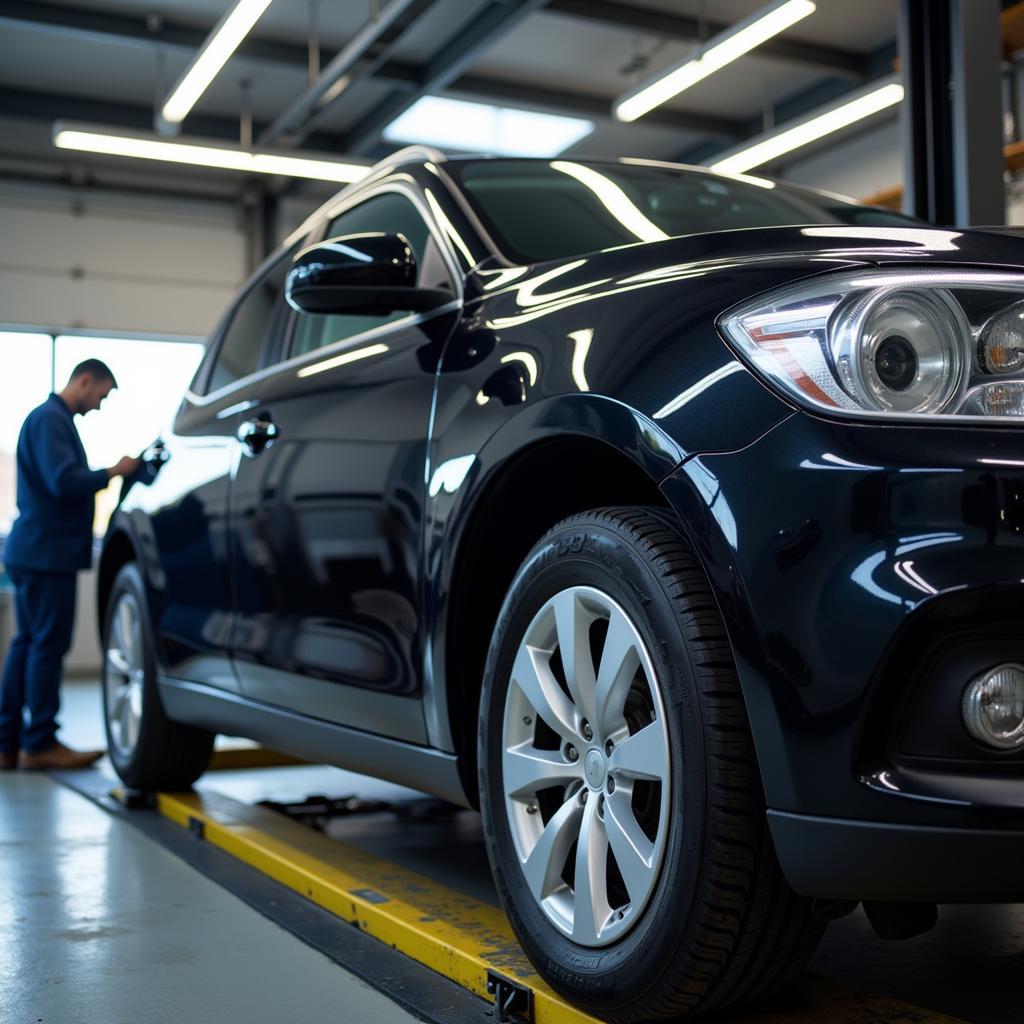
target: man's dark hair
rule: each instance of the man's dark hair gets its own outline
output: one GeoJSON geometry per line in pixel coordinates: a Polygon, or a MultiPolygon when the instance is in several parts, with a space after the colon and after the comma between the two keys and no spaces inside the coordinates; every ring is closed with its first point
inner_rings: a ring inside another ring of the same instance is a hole
{"type": "Polygon", "coordinates": [[[112,387],[117,388],[116,379],[108,366],[101,360],[94,358],[89,358],[79,363],[72,372],[68,382],[73,381],[80,377],[89,374],[95,381],[111,381],[112,387]]]}

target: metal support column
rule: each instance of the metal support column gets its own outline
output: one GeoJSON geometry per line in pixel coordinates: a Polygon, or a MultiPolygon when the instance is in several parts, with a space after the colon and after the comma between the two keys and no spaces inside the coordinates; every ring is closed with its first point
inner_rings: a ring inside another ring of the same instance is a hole
{"type": "Polygon", "coordinates": [[[1001,3],[997,0],[954,0],[952,13],[952,82],[955,176],[955,223],[959,225],[1000,225],[1005,223],[1005,202],[1003,136],[1001,3]]]}
{"type": "Polygon", "coordinates": [[[268,257],[276,248],[278,244],[278,234],[280,226],[280,194],[276,190],[264,189],[262,197],[261,208],[262,219],[261,230],[263,253],[263,258],[268,257]]]}
{"type": "Polygon", "coordinates": [[[904,210],[936,225],[1002,225],[1005,219],[1002,143],[1000,0],[902,0],[900,52],[906,93],[903,112],[904,210]]]}

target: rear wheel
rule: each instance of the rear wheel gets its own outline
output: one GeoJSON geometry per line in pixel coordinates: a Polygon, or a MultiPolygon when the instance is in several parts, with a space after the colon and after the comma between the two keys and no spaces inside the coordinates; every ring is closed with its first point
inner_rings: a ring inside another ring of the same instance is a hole
{"type": "Polygon", "coordinates": [[[602,509],[572,517],[557,525],[530,553],[510,588],[495,631],[485,674],[481,727],[480,787],[486,839],[499,892],[525,951],[550,984],[575,1002],[615,1021],[638,1021],[677,1016],[758,998],[793,981],[818,943],[823,927],[811,918],[809,902],[793,893],[781,875],[770,840],[750,731],[723,622],[699,565],[681,538],[653,509],[602,509]]]}
{"type": "Polygon", "coordinates": [[[164,711],[157,686],[155,649],[144,584],[137,566],[128,562],[119,572],[112,587],[103,630],[103,705],[109,757],[120,778],[131,788],[147,790],[188,788],[203,772],[209,762],[215,737],[213,733],[169,720],[164,711]]]}

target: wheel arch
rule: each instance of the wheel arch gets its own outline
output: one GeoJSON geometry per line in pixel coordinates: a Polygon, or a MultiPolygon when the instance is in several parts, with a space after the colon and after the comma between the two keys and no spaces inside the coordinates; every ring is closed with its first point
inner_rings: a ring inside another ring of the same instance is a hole
{"type": "Polygon", "coordinates": [[[434,692],[428,712],[442,720],[433,724],[440,734],[447,732],[458,759],[465,793],[476,805],[476,732],[483,670],[493,628],[512,579],[530,549],[552,526],[568,516],[592,508],[626,504],[656,506],[671,511],[658,484],[681,463],[686,454],[650,420],[615,399],[579,395],[536,403],[505,424],[477,453],[475,471],[442,511],[445,539],[438,578],[433,582],[437,610],[432,645],[434,692]],[[533,500],[540,480],[543,484],[543,500],[533,500]]]}
{"type": "Polygon", "coordinates": [[[96,589],[97,621],[97,630],[102,644],[103,629],[114,581],[121,568],[127,563],[138,560],[136,548],[127,530],[120,528],[114,528],[108,533],[103,546],[97,570],[96,589]]]}
{"type": "Polygon", "coordinates": [[[96,590],[97,628],[101,641],[106,612],[114,582],[120,569],[129,562],[138,562],[149,601],[151,616],[155,607],[155,588],[163,585],[163,573],[160,564],[155,543],[151,537],[150,520],[141,512],[130,514],[120,510],[114,514],[105,537],[97,566],[96,590]]]}

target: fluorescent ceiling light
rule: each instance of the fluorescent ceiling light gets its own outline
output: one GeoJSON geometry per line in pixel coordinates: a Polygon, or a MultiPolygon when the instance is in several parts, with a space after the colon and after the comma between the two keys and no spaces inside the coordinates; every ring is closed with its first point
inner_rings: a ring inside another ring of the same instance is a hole
{"type": "Polygon", "coordinates": [[[854,98],[833,106],[824,112],[791,127],[781,129],[763,136],[757,141],[732,152],[710,165],[712,171],[731,174],[742,173],[801,147],[898,103],[903,99],[904,87],[897,81],[891,80],[881,86],[875,85],[866,92],[862,91],[854,98]]]}
{"type": "Polygon", "coordinates": [[[161,115],[165,121],[175,125],[181,123],[197,101],[269,5],[272,0],[238,0],[211,32],[171,91],[161,110],[161,115]]]}
{"type": "Polygon", "coordinates": [[[158,137],[141,134],[125,134],[100,128],[58,122],[54,126],[53,135],[54,143],[58,148],[231,170],[249,173],[271,174],[347,183],[359,180],[370,170],[366,166],[323,159],[263,152],[253,152],[227,146],[212,146],[204,143],[179,140],[171,142],[158,137]]]}
{"type": "Polygon", "coordinates": [[[614,109],[616,117],[623,121],[631,122],[744,55],[815,11],[817,5],[811,0],[784,0],[758,12],[710,40],[696,57],[687,57],[659,74],[656,79],[636,87],[616,102],[614,109]]]}
{"type": "Polygon", "coordinates": [[[507,156],[551,157],[559,154],[593,131],[593,122],[583,119],[437,97],[429,96],[420,99],[384,129],[384,138],[393,141],[431,144],[448,150],[484,152],[507,156]]]}

